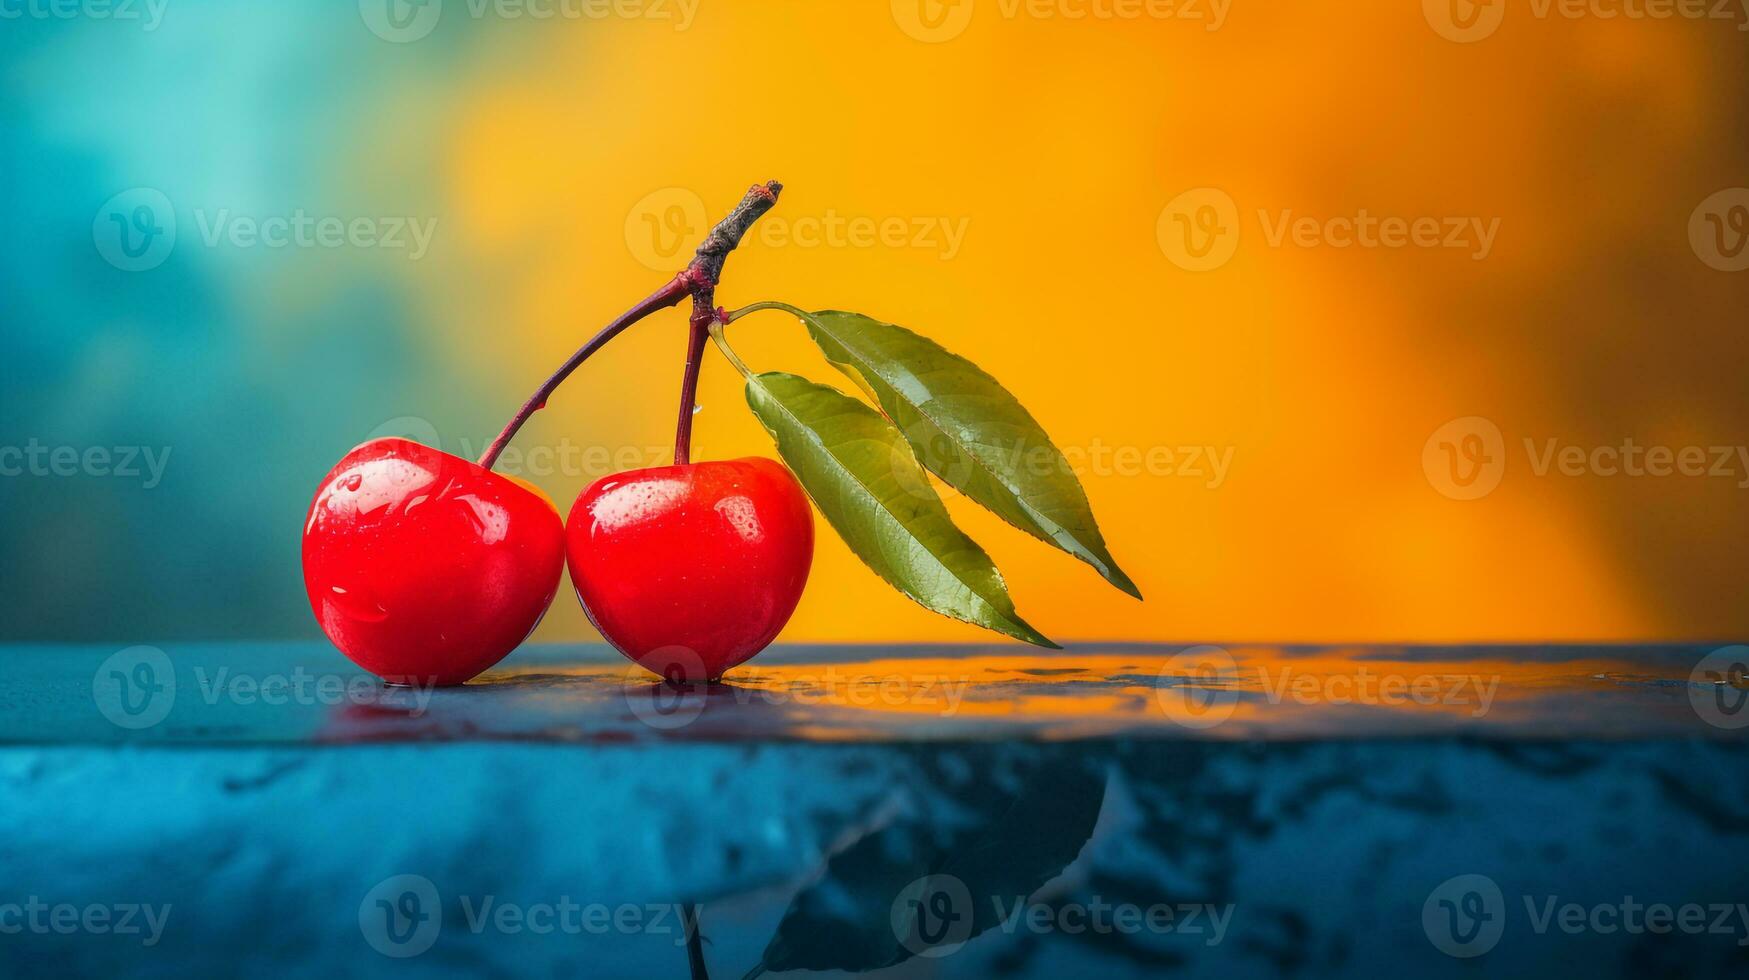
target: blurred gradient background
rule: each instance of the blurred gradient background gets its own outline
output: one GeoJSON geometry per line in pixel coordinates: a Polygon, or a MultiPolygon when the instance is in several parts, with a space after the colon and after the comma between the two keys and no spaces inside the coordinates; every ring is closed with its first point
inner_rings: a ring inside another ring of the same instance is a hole
{"type": "MultiPolygon", "coordinates": [[[[783,180],[783,201],[729,263],[719,299],[731,308],[764,299],[862,311],[927,333],[1003,379],[1078,462],[1107,539],[1148,597],[1142,604],[959,499],[949,505],[1002,567],[1023,615],[1058,639],[1381,641],[1728,638],[1749,633],[1749,316],[1749,18],[1735,5],[1718,17],[1629,17],[1607,0],[1572,17],[1527,1],[1407,0],[1367,3],[930,0],[378,0],[289,3],[0,3],[0,191],[12,231],[0,244],[0,468],[1,639],[138,641],[320,637],[300,582],[298,536],[315,485],[348,448],[374,434],[407,434],[476,457],[529,390],[588,335],[683,264],[698,238],[755,180],[783,180]],[[1597,451],[1633,445],[1704,452],[1704,474],[1630,475],[1597,451]],[[1367,219],[1434,220],[1438,241],[1358,241],[1367,219]],[[276,219],[348,229],[273,245],[249,235],[276,219]],[[1542,466],[1551,445],[1584,461],[1542,466]]],[[[668,453],[683,352],[683,311],[641,324],[586,367],[521,436],[506,464],[567,505],[594,478],[668,453]]],[[[822,532],[812,583],[786,641],[983,640],[987,635],[911,606],[822,532]]],[[[694,458],[774,453],[714,352],[706,364],[694,458]]],[[[763,314],[734,328],[744,358],[847,388],[788,318],[763,314]]],[[[593,638],[567,584],[536,640],[593,638]]]]}

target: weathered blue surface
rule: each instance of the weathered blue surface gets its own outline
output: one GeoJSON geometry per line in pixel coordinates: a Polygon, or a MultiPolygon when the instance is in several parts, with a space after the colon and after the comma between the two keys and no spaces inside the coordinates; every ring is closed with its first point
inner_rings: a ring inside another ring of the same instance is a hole
{"type": "Polygon", "coordinates": [[[1045,662],[1008,650],[772,650],[729,687],[695,699],[665,699],[599,649],[524,650],[484,685],[431,696],[361,684],[335,703],[296,690],[298,669],[342,685],[357,672],[322,647],[253,648],[165,647],[175,694],[131,653],[113,678],[115,649],[8,648],[0,705],[0,956],[6,976],[377,976],[688,976],[679,906],[698,903],[711,975],[882,967],[890,977],[1461,975],[1729,975],[1749,964],[1749,792],[1734,687],[1692,677],[1712,648],[1229,650],[1237,670],[1211,677],[1181,670],[1172,647],[1084,648],[1045,662]],[[1427,676],[1497,680],[1486,707],[1450,681],[1428,702],[1343,697],[1369,676],[1419,678],[1403,665],[1430,664],[1427,676]],[[974,933],[961,948],[891,921],[919,878],[925,903],[974,933]],[[1672,907],[1669,929],[1625,931],[1621,910],[1663,903],[1672,907]],[[158,910],[158,936],[114,934],[129,906],[158,910]],[[286,677],[286,704],[267,704],[231,682],[286,677]],[[110,925],[56,928],[55,907],[83,916],[101,907],[110,925]],[[935,701],[919,690],[923,676],[963,689],[935,701]],[[1180,697],[1188,686],[1211,699],[1188,716],[1180,697]],[[1673,917],[1685,911],[1706,921],[1688,932],[1673,917]]]}
{"type": "Polygon", "coordinates": [[[687,741],[1056,741],[1093,738],[1338,739],[1448,735],[1618,739],[1749,736],[1707,703],[1724,695],[1694,680],[1697,668],[1749,658],[1749,648],[1672,646],[1460,647],[1188,647],[1153,644],[1085,645],[1059,653],[1012,646],[778,647],[767,651],[707,692],[677,694],[603,645],[531,647],[462,689],[386,689],[325,644],[185,644],[154,648],[0,646],[0,744],[303,745],[406,741],[521,741],[612,744],[687,741]]]}

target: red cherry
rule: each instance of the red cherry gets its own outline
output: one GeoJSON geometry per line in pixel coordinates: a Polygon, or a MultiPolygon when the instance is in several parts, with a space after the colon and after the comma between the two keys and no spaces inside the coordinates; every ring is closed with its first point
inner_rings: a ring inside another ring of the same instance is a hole
{"type": "Polygon", "coordinates": [[[557,592],[563,560],[563,526],[553,501],[537,489],[466,460],[404,439],[390,438],[365,443],[344,457],[324,480],[309,510],[302,543],[305,584],[315,616],[332,642],[355,663],[393,684],[459,685],[494,665],[529,637],[557,592]]]}
{"type": "Polygon", "coordinates": [[[769,458],[742,458],[628,471],[596,481],[577,498],[566,527],[568,568],[582,604],[596,627],[623,655],[673,682],[712,681],[764,649],[784,627],[800,599],[811,566],[814,519],[804,492],[787,469],[769,458]]]}

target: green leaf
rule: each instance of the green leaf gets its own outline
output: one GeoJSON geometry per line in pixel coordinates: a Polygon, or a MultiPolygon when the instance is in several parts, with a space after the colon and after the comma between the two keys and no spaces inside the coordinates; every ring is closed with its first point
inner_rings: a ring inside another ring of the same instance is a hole
{"type": "Polygon", "coordinates": [[[1018,616],[1003,580],[986,553],[956,527],[903,438],[887,419],[854,398],[796,376],[782,373],[761,373],[747,376],[746,396],[751,408],[774,439],[780,454],[831,525],[869,567],[898,590],[933,611],[1044,647],[1057,647],[1018,616]]]}
{"type": "Polygon", "coordinates": [[[807,312],[779,305],[801,318],[828,359],[869,394],[902,432],[925,468],[1010,524],[1088,563],[1115,587],[1139,599],[1140,591],[1113,559],[1098,528],[1084,490],[1067,461],[1036,420],[999,382],[968,360],[907,329],[855,313],[836,311],[807,312]]]}

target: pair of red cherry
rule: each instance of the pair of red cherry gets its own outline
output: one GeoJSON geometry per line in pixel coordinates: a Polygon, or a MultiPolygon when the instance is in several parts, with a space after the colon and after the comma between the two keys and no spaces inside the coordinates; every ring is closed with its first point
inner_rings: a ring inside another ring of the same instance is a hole
{"type": "Polygon", "coordinates": [[[403,438],[367,442],[344,457],[322,484],[307,516],[302,545],[306,588],[316,617],[329,638],[353,661],[393,684],[448,686],[463,683],[496,664],[530,635],[556,596],[564,563],[586,612],[603,635],[627,657],[673,682],[713,680],[766,647],[788,621],[803,591],[813,555],[813,522],[808,500],[787,468],[761,457],[634,470],[597,480],[579,496],[565,524],[548,495],[525,482],[403,438]]]}

